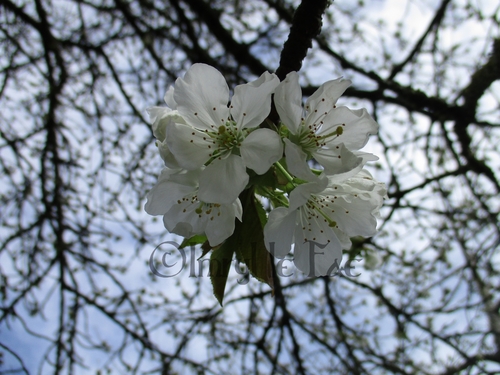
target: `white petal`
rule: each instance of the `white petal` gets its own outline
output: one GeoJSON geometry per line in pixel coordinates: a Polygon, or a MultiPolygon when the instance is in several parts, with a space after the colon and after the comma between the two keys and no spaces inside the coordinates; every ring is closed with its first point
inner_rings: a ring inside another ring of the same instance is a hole
{"type": "Polygon", "coordinates": [[[165,129],[161,129],[163,130],[163,135],[162,133],[158,131],[158,124],[159,124],[162,117],[166,115],[172,111],[168,108],[164,107],[160,107],[154,106],[156,107],[151,107],[147,108],[147,113],[149,114],[152,125],[153,135],[161,142],[165,140],[165,136],[166,136],[164,132],[165,129]]]}
{"type": "Polygon", "coordinates": [[[259,126],[269,114],[271,106],[271,95],[278,84],[279,80],[276,75],[265,72],[255,81],[234,87],[234,95],[231,102],[231,114],[239,129],[245,127],[250,128],[259,126]]]}
{"type": "Polygon", "coordinates": [[[338,228],[334,228],[336,227],[332,228],[335,234],[339,240],[343,249],[347,250],[351,248],[352,244],[352,243],[349,236],[344,232],[338,228]]]}
{"type": "Polygon", "coordinates": [[[238,218],[239,221],[242,221],[242,217],[243,211],[241,201],[238,199],[237,198],[235,202],[233,202],[233,207],[235,211],[235,217],[238,218]]]}
{"type": "Polygon", "coordinates": [[[200,204],[188,202],[184,202],[180,204],[175,204],[164,216],[164,225],[169,232],[177,234],[184,237],[189,238],[195,235],[203,234],[206,224],[207,216],[205,215],[200,216],[195,211],[200,204]]]}
{"type": "Polygon", "coordinates": [[[340,78],[338,79],[326,82],[319,87],[308,99],[305,107],[308,113],[306,120],[306,124],[315,124],[319,122],[319,119],[332,110],[338,99],[350,85],[351,81],[340,78]]]}
{"type": "Polygon", "coordinates": [[[327,175],[337,175],[337,180],[340,181],[353,176],[361,170],[366,162],[364,158],[357,155],[349,150],[341,143],[335,150],[321,148],[312,153],[313,157],[323,166],[327,175]]]}
{"type": "Polygon", "coordinates": [[[225,240],[233,234],[235,226],[235,210],[232,204],[224,204],[217,208],[213,208],[212,212],[209,216],[205,230],[208,240],[211,246],[216,246],[221,244],[225,240]]]}
{"type": "Polygon", "coordinates": [[[168,107],[174,110],[177,108],[177,103],[175,102],[174,95],[174,86],[170,86],[166,93],[165,92],[164,100],[168,107]]]}
{"type": "Polygon", "coordinates": [[[296,72],[291,72],[286,77],[278,86],[275,91],[274,98],[274,102],[281,121],[292,133],[296,134],[300,125],[303,112],[302,103],[302,91],[298,81],[299,77],[296,72]]]}
{"type": "Polygon", "coordinates": [[[151,106],[153,107],[148,107],[146,110],[150,118],[150,122],[154,124],[157,118],[161,118],[161,116],[165,113],[172,111],[170,108],[157,106],[151,106]]]}
{"type": "Polygon", "coordinates": [[[357,189],[358,191],[368,193],[371,199],[382,199],[386,196],[387,192],[385,184],[381,182],[374,180],[371,174],[367,170],[363,169],[357,174],[351,178],[347,181],[350,187],[357,189]]]}
{"type": "Polygon", "coordinates": [[[319,243],[314,242],[296,243],[294,249],[294,263],[296,267],[310,277],[317,276],[333,276],[339,270],[338,268],[342,261],[342,247],[336,236],[332,236],[331,242],[325,247],[321,248],[319,243]]]}
{"type": "Polygon", "coordinates": [[[242,143],[240,150],[241,156],[245,164],[248,168],[252,169],[258,174],[265,174],[273,164],[282,158],[283,154],[283,148],[280,137],[276,132],[269,129],[257,129],[248,135],[242,143]]]}
{"type": "Polygon", "coordinates": [[[179,164],[170,150],[166,142],[159,142],[157,141],[156,145],[157,145],[160,155],[164,162],[166,167],[170,168],[175,169],[181,168],[179,164]]]}
{"type": "Polygon", "coordinates": [[[285,152],[288,171],[298,178],[308,181],[313,181],[317,179],[317,177],[311,170],[307,162],[307,155],[301,148],[301,147],[293,143],[288,139],[284,139],[285,145],[285,152]]]}
{"type": "Polygon", "coordinates": [[[192,187],[194,189],[198,189],[199,179],[202,171],[204,167],[199,169],[193,170],[187,170],[181,169],[174,173],[169,176],[169,180],[173,182],[178,184],[192,187]]]}
{"type": "Polygon", "coordinates": [[[162,170],[162,172],[157,183],[147,195],[147,202],[145,206],[145,211],[151,215],[164,215],[178,200],[195,191],[196,186],[190,185],[182,185],[172,181],[172,175],[177,171],[166,168],[162,170]]]}
{"type": "Polygon", "coordinates": [[[284,207],[278,207],[270,212],[268,220],[264,228],[264,236],[265,246],[272,255],[278,258],[283,258],[290,252],[294,234],[296,223],[297,210],[290,211],[284,207]]]}
{"type": "Polygon", "coordinates": [[[290,193],[290,204],[289,209],[293,210],[302,206],[311,198],[311,194],[317,194],[321,192],[326,188],[329,180],[322,176],[317,178],[315,182],[311,182],[299,185],[290,193]]]}
{"type": "Polygon", "coordinates": [[[342,256],[342,247],[332,228],[328,224],[321,216],[317,217],[310,215],[303,211],[302,221],[310,220],[306,224],[302,224],[296,228],[294,253],[294,264],[303,272],[310,276],[322,276],[329,275],[337,271],[336,267],[341,264],[342,256]]]}
{"type": "Polygon", "coordinates": [[[376,228],[376,219],[379,215],[379,210],[383,203],[383,200],[386,193],[385,185],[372,179],[371,175],[365,171],[362,171],[355,176],[339,184],[332,183],[320,194],[333,204],[332,209],[328,214],[332,220],[337,222],[338,229],[345,233],[346,236],[371,236],[375,234],[376,228]]]}
{"type": "MultiPolygon", "coordinates": [[[[327,144],[327,147],[333,147],[337,144],[342,143],[350,150],[358,150],[365,146],[368,141],[370,135],[378,133],[378,125],[368,113],[365,109],[355,110],[351,110],[346,107],[340,107],[331,111],[324,119],[325,124],[335,124],[334,127],[341,125],[343,129],[342,134],[337,137],[331,142],[327,144]]],[[[318,134],[323,133],[322,129],[318,134]]]]}
{"type": "Polygon", "coordinates": [[[201,167],[209,160],[214,148],[209,148],[209,146],[213,146],[209,140],[205,140],[202,138],[206,138],[206,134],[188,125],[174,123],[167,127],[167,145],[177,161],[182,168],[191,169],[195,169],[201,167]]]}
{"type": "Polygon", "coordinates": [[[171,220],[172,217],[165,215],[164,218],[164,226],[170,233],[174,233],[186,238],[190,238],[195,235],[201,234],[204,232],[198,232],[194,231],[190,223],[184,222],[177,222],[175,219],[171,220]]]}
{"type": "Polygon", "coordinates": [[[186,124],[185,120],[181,116],[178,111],[169,109],[165,107],[152,107],[148,109],[150,116],[155,115],[155,119],[152,127],[154,136],[161,142],[165,141],[166,137],[166,131],[167,127],[174,123],[186,124]]]}
{"type": "Polygon", "coordinates": [[[249,177],[245,169],[245,165],[241,157],[236,155],[231,155],[226,158],[221,160],[217,159],[210,163],[201,174],[200,179],[200,184],[198,196],[200,201],[211,203],[229,204],[236,200],[248,183],[249,177]]]}
{"type": "Polygon", "coordinates": [[[372,236],[376,233],[377,220],[373,214],[373,210],[378,210],[378,206],[373,202],[364,200],[358,197],[350,196],[351,197],[340,196],[334,201],[335,208],[335,212],[331,214],[331,218],[337,222],[338,227],[350,237],[357,236],[363,236],[367,237],[372,236]]]}
{"type": "Polygon", "coordinates": [[[189,69],[183,78],[178,78],[175,83],[174,99],[177,104],[177,109],[190,125],[203,129],[213,130],[224,124],[228,120],[229,110],[227,107],[229,96],[229,89],[225,80],[221,73],[211,66],[204,64],[194,64],[189,69]]]}
{"type": "Polygon", "coordinates": [[[374,161],[378,160],[378,157],[372,154],[355,151],[351,153],[345,146],[341,145],[343,149],[342,148],[341,157],[342,163],[338,169],[333,168],[327,172],[325,169],[325,173],[331,176],[332,181],[340,182],[345,180],[354,176],[362,170],[366,163],[370,161],[374,161]]]}

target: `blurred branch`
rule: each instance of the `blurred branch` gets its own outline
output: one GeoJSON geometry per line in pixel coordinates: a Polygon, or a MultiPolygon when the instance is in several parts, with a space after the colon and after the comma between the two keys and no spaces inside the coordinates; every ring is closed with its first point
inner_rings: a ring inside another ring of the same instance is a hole
{"type": "Polygon", "coordinates": [[[231,34],[231,31],[226,29],[220,21],[220,13],[212,7],[210,3],[202,0],[184,0],[190,7],[192,11],[196,14],[197,18],[203,21],[214,35],[220,42],[226,50],[230,52],[241,65],[249,67],[253,74],[258,75],[269,70],[260,60],[250,52],[249,46],[237,42],[231,34]]]}
{"type": "Polygon", "coordinates": [[[487,177],[493,184],[498,192],[500,192],[500,184],[491,167],[487,165],[485,161],[478,158],[471,149],[472,138],[467,129],[469,124],[476,122],[476,112],[479,99],[483,96],[485,92],[492,83],[500,78],[500,38],[493,41],[493,49],[488,61],[473,74],[469,85],[461,91],[460,95],[464,100],[464,104],[460,107],[462,116],[458,117],[453,128],[461,146],[461,155],[465,158],[470,169],[487,177]]]}
{"type": "Polygon", "coordinates": [[[471,78],[470,83],[467,87],[463,89],[459,96],[464,97],[464,103],[463,107],[471,114],[475,113],[478,101],[493,82],[500,79],[500,39],[495,39],[493,42],[492,51],[487,62],[474,73],[471,78]]]}
{"type": "Polygon", "coordinates": [[[446,9],[451,0],[443,0],[434,17],[431,21],[428,27],[424,33],[421,37],[417,42],[414,47],[408,55],[406,59],[401,62],[401,63],[394,65],[391,73],[388,78],[388,80],[393,80],[396,75],[411,61],[420,50],[425,40],[428,36],[432,30],[437,30],[439,27],[444,17],[446,9]]]}

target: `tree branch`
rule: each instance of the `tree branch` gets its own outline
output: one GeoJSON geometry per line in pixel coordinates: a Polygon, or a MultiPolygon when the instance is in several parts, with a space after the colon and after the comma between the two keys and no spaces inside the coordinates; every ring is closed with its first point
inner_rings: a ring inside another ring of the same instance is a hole
{"type": "Polygon", "coordinates": [[[288,38],[281,53],[279,68],[276,71],[277,76],[283,81],[287,74],[293,71],[300,71],[303,59],[306,58],[307,50],[312,47],[312,40],[320,33],[322,25],[322,16],[329,4],[328,0],[303,0],[297,9],[292,20],[292,24],[288,38]]]}

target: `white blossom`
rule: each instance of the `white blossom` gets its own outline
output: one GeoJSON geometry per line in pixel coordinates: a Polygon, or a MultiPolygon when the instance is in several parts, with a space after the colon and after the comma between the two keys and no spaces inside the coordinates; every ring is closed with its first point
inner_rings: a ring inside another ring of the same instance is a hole
{"type": "Polygon", "coordinates": [[[255,81],[236,87],[229,107],[229,89],[223,76],[216,69],[204,64],[195,64],[167,92],[164,97],[167,107],[148,107],[156,143],[167,168],[163,170],[157,183],[147,196],[146,211],[153,215],[163,215],[165,227],[171,232],[188,238],[205,233],[211,246],[218,246],[234,233],[235,218],[242,220],[242,205],[238,198],[249,182],[247,168],[262,176],[276,162],[276,181],[272,182],[273,174],[252,181],[278,207],[271,211],[264,229],[265,246],[275,257],[282,258],[293,248],[295,265],[310,276],[329,275],[336,272],[342,260],[342,249],[350,249],[352,236],[371,236],[375,234],[379,210],[386,192],[385,185],[374,180],[363,167],[367,161],[378,160],[376,156],[359,151],[366,145],[369,135],[377,132],[378,126],[365,110],[354,110],[336,106],[337,100],[351,82],[340,79],[324,83],[307,101],[304,109],[297,73],[291,72],[281,84],[275,74],[265,73],[255,81]],[[272,93],[283,125],[279,132],[259,127],[269,114],[272,93]],[[323,172],[319,176],[309,168],[308,162],[311,158],[323,165],[323,172]],[[278,162],[283,155],[283,143],[285,147],[286,166],[278,162]]]}
{"type": "Polygon", "coordinates": [[[343,106],[337,107],[336,102],[350,84],[349,80],[338,79],[327,82],[320,86],[316,92],[307,99],[305,106],[305,112],[302,106],[302,93],[296,72],[292,72],[277,86],[274,99],[277,111],[280,116],[281,121],[289,132],[288,139],[284,139],[287,164],[290,172],[300,178],[310,181],[317,179],[307,164],[307,160],[314,159],[322,165],[326,174],[330,175],[347,172],[349,168],[356,168],[360,170],[367,161],[377,160],[377,156],[358,151],[366,145],[370,134],[376,134],[378,126],[365,109],[353,110],[343,106]],[[344,158],[349,158],[349,162],[345,162],[344,158]]]}
{"type": "Polygon", "coordinates": [[[229,204],[207,203],[199,200],[198,193],[198,184],[199,178],[203,171],[203,168],[188,171],[184,170],[164,168],[157,183],[147,195],[146,212],[152,215],[163,215],[165,228],[173,233],[189,238],[199,234],[205,234],[211,246],[218,246],[234,232],[235,218],[242,219],[242,208],[240,200],[237,198],[229,204]]]}
{"type": "Polygon", "coordinates": [[[223,76],[214,68],[204,64],[194,64],[183,77],[176,80],[171,98],[175,103],[177,111],[185,122],[175,122],[166,127],[166,140],[168,147],[181,167],[190,170],[206,166],[200,176],[198,197],[204,201],[222,203],[232,203],[246,186],[249,180],[246,168],[250,168],[258,174],[264,174],[271,165],[282,157],[282,145],[280,137],[274,130],[256,128],[263,122],[270,112],[271,96],[279,81],[275,75],[265,72],[258,80],[236,87],[229,108],[229,89],[223,76]]]}
{"type": "Polygon", "coordinates": [[[294,243],[294,262],[298,269],[311,276],[330,275],[336,271],[342,260],[342,249],[349,249],[351,245],[350,237],[359,236],[369,237],[375,235],[379,210],[386,194],[385,185],[374,180],[366,170],[362,170],[356,174],[351,172],[335,176],[323,176],[315,181],[299,185],[290,194],[290,207],[279,207],[270,212],[268,221],[264,229],[266,247],[275,257],[282,258],[289,253],[294,243]]]}

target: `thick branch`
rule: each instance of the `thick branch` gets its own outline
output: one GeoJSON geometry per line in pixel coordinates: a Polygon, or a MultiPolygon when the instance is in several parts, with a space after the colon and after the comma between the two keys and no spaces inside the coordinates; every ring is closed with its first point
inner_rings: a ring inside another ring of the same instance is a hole
{"type": "Polygon", "coordinates": [[[312,40],[320,33],[322,25],[322,16],[329,4],[328,0],[303,0],[297,9],[294,15],[288,39],[285,43],[281,54],[280,65],[276,72],[277,76],[283,81],[287,74],[293,71],[300,71],[303,59],[306,58],[307,50],[312,47],[312,40]]]}

